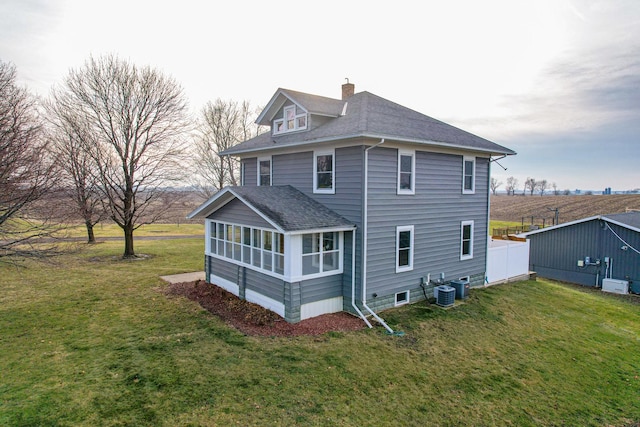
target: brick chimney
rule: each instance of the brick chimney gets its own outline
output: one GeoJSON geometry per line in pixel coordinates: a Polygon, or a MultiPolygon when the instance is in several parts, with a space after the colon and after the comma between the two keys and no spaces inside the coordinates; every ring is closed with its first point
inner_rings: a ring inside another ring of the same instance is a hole
{"type": "Polygon", "coordinates": [[[345,100],[353,95],[354,95],[355,89],[355,85],[351,83],[350,84],[347,77],[347,81],[346,83],[342,85],[342,100],[345,100]]]}

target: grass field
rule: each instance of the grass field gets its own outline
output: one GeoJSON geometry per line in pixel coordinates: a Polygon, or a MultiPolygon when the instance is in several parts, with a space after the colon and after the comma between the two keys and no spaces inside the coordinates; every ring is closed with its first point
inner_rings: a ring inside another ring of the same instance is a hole
{"type": "MultiPolygon", "coordinates": [[[[134,237],[162,236],[181,235],[194,235],[204,236],[204,224],[184,223],[186,224],[154,224],[144,225],[134,231],[134,237]]],[[[95,226],[94,231],[97,240],[107,237],[123,237],[123,232],[121,228],[114,223],[109,222],[100,223],[95,226]]],[[[84,225],[76,225],[64,229],[64,237],[86,237],[87,233],[84,225]]]]}
{"type": "Polygon", "coordinates": [[[262,338],[243,336],[187,299],[166,297],[158,276],[202,269],[202,238],[136,242],[137,251],[150,257],[134,261],[120,261],[121,243],[103,242],[49,264],[28,263],[27,268],[0,266],[0,425],[14,426],[119,425],[151,426],[224,425],[314,425],[361,426],[365,425],[516,426],[624,426],[640,422],[640,306],[607,295],[584,292],[578,288],[541,280],[473,290],[464,304],[445,310],[420,303],[385,312],[382,317],[394,328],[405,332],[405,337],[389,337],[381,327],[350,333],[330,333],[320,337],[262,338]]]}

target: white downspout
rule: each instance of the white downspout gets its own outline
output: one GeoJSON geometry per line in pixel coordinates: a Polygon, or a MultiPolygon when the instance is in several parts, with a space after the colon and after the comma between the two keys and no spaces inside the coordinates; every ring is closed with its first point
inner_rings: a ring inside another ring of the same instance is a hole
{"type": "Polygon", "coordinates": [[[351,271],[352,277],[352,305],[355,310],[358,314],[364,321],[369,328],[373,328],[371,324],[364,314],[359,309],[356,304],[356,290],[355,292],[356,284],[356,276],[355,278],[356,270],[356,230],[354,229],[352,233],[352,273],[351,271]]]}
{"type": "Polygon", "coordinates": [[[389,333],[393,334],[394,332],[366,303],[367,273],[367,256],[368,234],[368,151],[384,143],[386,139],[382,138],[380,142],[365,149],[364,181],[363,220],[363,231],[362,266],[363,264],[362,273],[362,305],[378,322],[382,324],[389,333]]]}

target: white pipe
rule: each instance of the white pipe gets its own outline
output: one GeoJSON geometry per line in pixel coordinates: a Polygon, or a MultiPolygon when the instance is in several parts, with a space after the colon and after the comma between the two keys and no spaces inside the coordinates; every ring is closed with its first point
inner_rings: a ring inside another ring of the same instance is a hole
{"type": "Polygon", "coordinates": [[[355,310],[361,318],[362,318],[369,328],[372,328],[372,325],[366,317],[360,310],[357,306],[355,301],[356,295],[355,289],[356,279],[355,275],[356,273],[356,230],[354,229],[352,233],[352,273],[351,271],[352,277],[352,305],[355,310]]]}
{"type": "Polygon", "coordinates": [[[386,139],[382,138],[380,142],[365,149],[364,181],[363,220],[363,238],[362,259],[363,257],[362,266],[363,264],[362,273],[362,305],[378,322],[382,324],[389,333],[393,334],[394,332],[366,303],[367,273],[367,260],[368,238],[368,151],[384,143],[386,139]]]}

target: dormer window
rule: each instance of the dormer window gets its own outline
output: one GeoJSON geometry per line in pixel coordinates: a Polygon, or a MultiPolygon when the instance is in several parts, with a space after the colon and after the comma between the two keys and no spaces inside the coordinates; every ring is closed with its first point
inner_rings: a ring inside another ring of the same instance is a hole
{"type": "Polygon", "coordinates": [[[291,105],[283,108],[283,117],[273,121],[273,134],[277,134],[289,132],[306,129],[307,127],[307,113],[303,110],[299,108],[297,110],[295,105],[291,105]]]}

